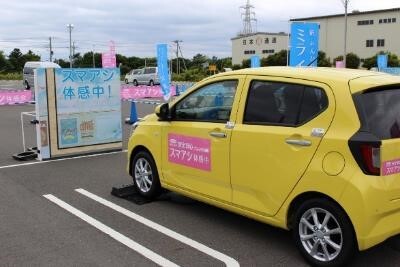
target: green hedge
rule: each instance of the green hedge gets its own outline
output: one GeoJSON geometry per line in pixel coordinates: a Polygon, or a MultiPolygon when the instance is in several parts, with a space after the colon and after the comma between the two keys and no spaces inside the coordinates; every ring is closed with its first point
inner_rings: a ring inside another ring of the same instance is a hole
{"type": "Polygon", "coordinates": [[[0,80],[22,80],[23,78],[22,73],[0,73],[0,80]]]}

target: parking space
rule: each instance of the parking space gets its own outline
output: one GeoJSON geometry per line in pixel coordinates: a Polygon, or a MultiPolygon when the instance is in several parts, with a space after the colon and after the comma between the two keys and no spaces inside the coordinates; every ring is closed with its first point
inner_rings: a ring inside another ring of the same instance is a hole
{"type": "MultiPolygon", "coordinates": [[[[161,265],[170,266],[236,266],[306,266],[290,237],[290,233],[172,193],[165,194],[157,201],[141,205],[112,196],[110,192],[112,187],[130,183],[131,179],[125,170],[126,164],[126,151],[39,163],[35,161],[26,163],[13,160],[10,155],[22,151],[21,137],[20,112],[34,110],[32,105],[0,107],[0,120],[2,124],[0,132],[1,143],[0,160],[0,262],[2,266],[153,266],[161,265]]],[[[397,266],[400,261],[400,251],[396,250],[391,242],[384,243],[357,256],[353,266],[397,266]]],[[[139,118],[152,111],[154,106],[138,104],[139,118]]],[[[26,121],[28,141],[34,143],[33,125],[26,121]]],[[[129,115],[129,103],[123,102],[123,119],[129,115]]],[[[131,128],[125,124],[124,131],[124,149],[131,128]]]]}

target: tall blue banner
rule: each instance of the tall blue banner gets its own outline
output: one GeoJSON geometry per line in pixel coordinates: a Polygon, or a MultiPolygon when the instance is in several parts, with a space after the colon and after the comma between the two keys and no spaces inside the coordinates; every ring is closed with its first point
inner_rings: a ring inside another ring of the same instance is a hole
{"type": "Polygon", "coordinates": [[[290,66],[303,67],[312,66],[316,67],[318,59],[319,39],[319,23],[299,22],[294,22],[291,24],[290,47],[290,66]]]}
{"type": "Polygon", "coordinates": [[[379,70],[386,68],[387,68],[388,62],[388,55],[384,54],[385,55],[378,55],[377,58],[377,66],[379,70]]]}
{"type": "Polygon", "coordinates": [[[252,55],[254,56],[251,56],[251,68],[256,68],[260,67],[260,57],[256,55],[252,55]]]}
{"type": "Polygon", "coordinates": [[[160,82],[161,88],[163,95],[164,99],[168,101],[171,96],[170,85],[169,76],[168,65],[168,61],[167,54],[168,56],[167,48],[167,44],[158,44],[157,47],[157,57],[158,75],[160,82]]]}

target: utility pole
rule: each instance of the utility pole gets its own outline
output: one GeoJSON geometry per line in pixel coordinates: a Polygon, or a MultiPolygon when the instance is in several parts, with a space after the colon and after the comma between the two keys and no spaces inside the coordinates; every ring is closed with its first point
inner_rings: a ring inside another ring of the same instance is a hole
{"type": "Polygon", "coordinates": [[[180,74],[180,70],[179,55],[179,43],[184,41],[180,40],[173,40],[175,41],[171,41],[176,44],[176,58],[177,74],[180,74]]]}
{"type": "Polygon", "coordinates": [[[53,38],[49,37],[49,47],[50,51],[49,56],[50,62],[52,62],[53,51],[52,50],[52,39],[53,38]]]}
{"type": "Polygon", "coordinates": [[[95,54],[94,53],[95,47],[94,43],[92,46],[92,54],[93,68],[95,68],[95,54]]]}
{"type": "Polygon", "coordinates": [[[346,64],[347,46],[347,13],[349,0],[342,0],[342,2],[344,6],[345,10],[344,23],[344,47],[343,60],[343,64],[346,69],[346,64]]]}
{"type": "Polygon", "coordinates": [[[70,68],[72,68],[72,42],[71,36],[72,30],[74,26],[73,24],[67,24],[67,28],[69,29],[69,45],[70,53],[69,57],[70,63],[70,68]]]}
{"type": "Polygon", "coordinates": [[[75,52],[76,46],[75,45],[75,41],[73,41],[72,44],[72,49],[71,62],[71,66],[72,66],[74,59],[75,52]]]}

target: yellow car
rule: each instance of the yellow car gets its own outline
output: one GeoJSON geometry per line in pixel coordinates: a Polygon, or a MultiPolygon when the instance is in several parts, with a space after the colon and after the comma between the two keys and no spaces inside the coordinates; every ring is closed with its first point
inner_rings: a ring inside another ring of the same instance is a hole
{"type": "Polygon", "coordinates": [[[400,233],[400,77],[368,71],[325,68],[268,67],[228,72],[210,77],[198,83],[175,101],[157,107],[155,114],[149,115],[135,125],[128,147],[128,169],[140,194],[150,198],[156,197],[164,188],[281,228],[291,230],[295,241],[301,253],[310,264],[324,266],[339,266],[347,263],[357,250],[364,250],[400,233]]]}

